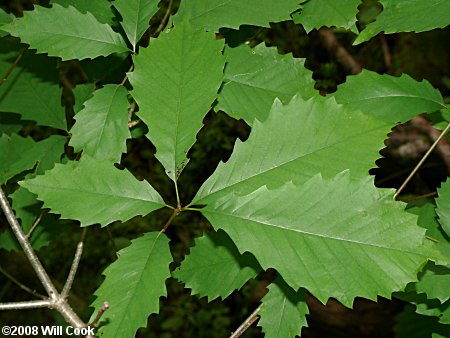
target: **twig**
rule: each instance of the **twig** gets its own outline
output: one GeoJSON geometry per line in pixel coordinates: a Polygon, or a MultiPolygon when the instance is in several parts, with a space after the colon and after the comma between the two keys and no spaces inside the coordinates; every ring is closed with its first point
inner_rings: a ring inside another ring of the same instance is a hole
{"type": "Polygon", "coordinates": [[[117,258],[119,258],[120,255],[118,250],[115,244],[115,242],[111,233],[108,227],[105,227],[106,230],[110,241],[112,245],[113,249],[115,252],[117,258]]]}
{"type": "Polygon", "coordinates": [[[166,24],[172,8],[173,2],[173,0],[170,0],[165,14],[160,24],[157,29],[153,34],[152,36],[154,37],[160,34],[161,32],[164,28],[166,24]]]}
{"type": "Polygon", "coordinates": [[[258,314],[261,309],[263,305],[264,304],[260,304],[250,316],[241,324],[235,332],[234,331],[230,337],[231,338],[237,338],[241,336],[255,321],[259,319],[259,314],[258,314]]]}
{"type": "MultiPolygon", "coordinates": [[[[431,140],[433,142],[437,140],[441,134],[441,132],[433,126],[431,122],[427,120],[424,116],[417,116],[411,120],[411,124],[429,137],[431,140]]],[[[436,150],[439,154],[442,160],[446,165],[448,174],[450,174],[450,145],[446,142],[439,142],[436,147],[436,150]]]]}
{"type": "Polygon", "coordinates": [[[0,187],[0,203],[4,213],[14,233],[26,256],[36,273],[38,277],[45,289],[51,299],[55,300],[58,294],[56,289],[50,279],[27,239],[27,238],[17,220],[2,189],[0,187]]]}
{"type": "Polygon", "coordinates": [[[61,298],[63,299],[67,299],[74,280],[75,275],[79,265],[83,250],[85,235],[86,237],[87,228],[84,228],[79,242],[75,253],[71,268],[65,284],[61,293],[61,298]]]}
{"type": "Polygon", "coordinates": [[[42,218],[45,213],[45,211],[42,211],[39,215],[38,217],[33,223],[30,229],[26,235],[27,239],[29,239],[32,233],[37,226],[40,222],[42,218]]]}
{"type": "Polygon", "coordinates": [[[49,300],[29,300],[31,301],[18,302],[0,303],[0,310],[11,310],[30,309],[41,308],[45,307],[52,308],[52,302],[49,300]]]}
{"type": "Polygon", "coordinates": [[[128,122],[128,128],[131,129],[137,125],[142,121],[140,120],[136,120],[128,122]]]}
{"type": "Polygon", "coordinates": [[[21,59],[23,55],[27,48],[23,48],[20,52],[13,64],[11,66],[3,77],[0,81],[0,86],[5,82],[10,75],[21,59]]]}
{"type": "Polygon", "coordinates": [[[109,309],[109,302],[107,302],[105,301],[103,305],[98,311],[96,318],[94,320],[89,326],[97,327],[99,323],[99,321],[104,313],[105,312],[109,309]]]}
{"type": "Polygon", "coordinates": [[[172,214],[164,226],[160,231],[158,235],[159,236],[160,234],[165,232],[176,216],[178,216],[182,210],[180,205],[177,208],[173,209],[173,213],[172,214]]]}
{"type": "Polygon", "coordinates": [[[432,152],[440,141],[450,129],[450,122],[446,127],[441,134],[434,142],[422,158],[402,184],[395,194],[394,195],[394,200],[396,200],[399,195],[404,189],[409,182],[432,152]]]}
{"type": "Polygon", "coordinates": [[[44,300],[36,301],[4,303],[0,304],[0,310],[13,309],[33,308],[38,307],[46,307],[57,310],[69,324],[77,328],[83,328],[87,326],[78,316],[64,298],[61,297],[52,281],[43,267],[16,218],[3,190],[0,187],[0,204],[5,216],[13,231],[15,236],[22,248],[27,258],[45,289],[49,297],[44,300]]]}
{"type": "Polygon", "coordinates": [[[127,80],[128,79],[128,75],[127,73],[131,72],[133,70],[134,66],[134,64],[132,64],[127,72],[125,76],[122,80],[120,84],[121,85],[123,86],[127,80]]]}
{"type": "Polygon", "coordinates": [[[25,285],[19,281],[14,277],[7,272],[7,271],[3,269],[1,265],[0,266],[0,272],[6,277],[18,286],[25,291],[38,298],[44,299],[48,298],[47,297],[33,290],[25,285]]]}
{"type": "Polygon", "coordinates": [[[331,30],[327,28],[321,28],[318,32],[322,38],[326,46],[330,51],[334,53],[341,63],[345,65],[349,70],[351,74],[357,74],[361,72],[362,68],[360,65],[353,57],[339,42],[331,30]]]}
{"type": "Polygon", "coordinates": [[[382,33],[378,35],[380,41],[383,53],[385,65],[388,70],[391,67],[392,63],[392,57],[384,34],[382,33]]]}
{"type": "Polygon", "coordinates": [[[406,203],[409,202],[413,201],[430,197],[437,195],[437,192],[432,192],[430,193],[429,193],[405,199],[401,199],[401,201],[406,203]]]}

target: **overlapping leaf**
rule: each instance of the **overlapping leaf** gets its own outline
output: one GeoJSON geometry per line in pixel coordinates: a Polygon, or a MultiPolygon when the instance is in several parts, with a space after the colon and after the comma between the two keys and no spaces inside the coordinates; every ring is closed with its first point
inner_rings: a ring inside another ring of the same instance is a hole
{"type": "Polygon", "coordinates": [[[4,184],[8,180],[14,176],[26,170],[32,169],[40,161],[37,172],[41,172],[46,169],[51,168],[63,152],[63,147],[65,142],[65,138],[58,136],[53,136],[43,141],[37,142],[28,137],[26,138],[21,137],[16,134],[12,134],[11,137],[4,135],[0,138],[0,184],[4,184]]]}
{"type": "Polygon", "coordinates": [[[224,51],[227,58],[227,65],[225,69],[225,75],[224,84],[219,94],[218,103],[214,110],[221,110],[238,119],[242,118],[251,126],[255,117],[260,121],[264,121],[267,117],[273,102],[277,96],[286,105],[296,93],[306,99],[314,95],[314,83],[311,72],[304,67],[304,59],[296,59],[289,55],[280,55],[275,48],[268,48],[261,44],[252,49],[245,45],[235,48],[228,48],[224,51]]]}
{"type": "MultiPolygon", "coordinates": [[[[110,309],[104,314],[100,323],[104,322],[108,324],[100,327],[99,332],[100,336],[111,337],[134,337],[138,328],[146,326],[148,315],[159,312],[159,298],[166,295],[165,280],[170,277],[169,265],[172,260],[169,247],[169,240],[165,235],[152,232],[134,240],[130,246],[120,251],[120,257],[105,270],[106,279],[95,293],[97,298],[91,305],[97,309],[103,306],[104,300],[109,303],[110,309]]],[[[94,311],[92,321],[98,312],[94,311]]]]}
{"type": "Polygon", "coordinates": [[[123,86],[110,84],[94,92],[93,97],[84,103],[84,108],[75,115],[76,122],[71,131],[72,136],[70,144],[78,152],[83,150],[83,154],[86,154],[98,160],[105,160],[113,162],[119,162],[122,153],[126,152],[126,139],[131,137],[128,127],[128,110],[129,105],[127,97],[128,92],[123,86]]]}
{"type": "Polygon", "coordinates": [[[383,6],[383,11],[377,17],[375,21],[366,26],[354,43],[358,44],[368,40],[383,31],[387,34],[402,32],[421,32],[431,30],[437,28],[443,28],[450,24],[450,18],[448,14],[450,11],[450,2],[445,0],[429,0],[425,1],[421,0],[379,0],[383,6]]]}
{"type": "Polygon", "coordinates": [[[149,22],[152,16],[158,12],[158,4],[159,0],[116,0],[113,4],[122,16],[122,20],[121,24],[134,50],[137,44],[149,26],[149,22]]]}
{"type": "Polygon", "coordinates": [[[203,27],[210,31],[217,32],[221,27],[236,28],[243,24],[269,27],[269,22],[279,22],[291,19],[290,14],[299,8],[299,1],[295,0],[284,0],[275,2],[271,0],[248,0],[244,1],[238,0],[189,0],[182,1],[176,18],[177,22],[188,17],[192,23],[197,27],[203,27]]]}
{"type": "Polygon", "coordinates": [[[97,161],[85,155],[80,162],[70,162],[64,165],[58,164],[53,169],[34,179],[23,181],[20,184],[37,195],[39,199],[44,201],[44,208],[50,208],[53,213],[61,214],[62,218],[79,220],[82,226],[98,223],[104,226],[114,221],[125,221],[137,215],[145,215],[164,206],[164,202],[161,197],[151,185],[146,182],[136,180],[132,174],[125,170],[118,170],[109,161],[97,161]]]}
{"type": "Polygon", "coordinates": [[[129,51],[121,35],[114,32],[111,27],[105,24],[101,24],[90,12],[81,13],[75,8],[70,6],[66,8],[55,3],[51,9],[36,6],[34,10],[30,12],[26,12],[22,18],[15,20],[9,24],[2,26],[2,29],[14,36],[20,37],[21,41],[30,45],[32,49],[36,49],[38,53],[46,53],[50,56],[60,56],[63,60],[93,58],[99,56],[106,56],[113,53],[123,53],[129,51]]]}
{"type": "Polygon", "coordinates": [[[399,338],[421,338],[425,337],[442,338],[448,337],[448,333],[450,329],[450,325],[444,325],[440,323],[437,317],[430,316],[426,316],[415,313],[414,306],[408,305],[403,312],[396,317],[396,324],[394,327],[395,336],[399,338]]]}
{"type": "Polygon", "coordinates": [[[314,0],[312,1],[304,1],[301,5],[301,11],[293,15],[293,19],[295,23],[303,25],[307,33],[314,29],[318,29],[324,26],[330,27],[333,26],[350,30],[357,33],[356,24],[356,15],[358,12],[358,7],[362,2],[359,0],[336,0],[332,1],[326,0],[314,0]]]}
{"type": "Polygon", "coordinates": [[[441,224],[442,228],[449,237],[450,235],[450,180],[442,184],[441,188],[438,189],[439,198],[436,199],[437,208],[436,211],[439,218],[439,223],[441,224]]]}
{"type": "Polygon", "coordinates": [[[75,100],[73,108],[74,113],[76,114],[83,109],[84,103],[90,99],[94,92],[95,88],[94,84],[90,83],[86,83],[88,84],[78,84],[74,89],[73,87],[73,92],[75,100]]]}
{"type": "Polygon", "coordinates": [[[295,184],[301,184],[319,172],[327,179],[346,169],[351,169],[352,178],[366,177],[369,169],[374,166],[374,161],[379,156],[378,151],[383,145],[382,141],[390,129],[390,125],[357,112],[352,112],[337,104],[333,98],[325,99],[317,95],[306,102],[296,95],[288,105],[284,106],[276,100],[268,118],[263,124],[255,120],[249,139],[244,143],[237,141],[233,153],[227,163],[221,163],[213,174],[202,186],[194,199],[193,203],[208,204],[211,199],[216,199],[231,192],[246,194],[264,185],[279,186],[292,179],[295,184]]]}
{"type": "Polygon", "coordinates": [[[306,315],[309,313],[306,302],[306,292],[302,289],[296,292],[285,283],[279,276],[268,288],[269,292],[262,300],[263,306],[260,312],[260,319],[258,323],[267,338],[274,337],[294,337],[300,335],[301,328],[307,326],[306,315]]]}
{"type": "Polygon", "coordinates": [[[208,297],[209,302],[219,296],[223,299],[230,295],[234,290],[239,289],[251,278],[255,278],[260,268],[254,257],[248,253],[240,254],[232,241],[222,230],[216,233],[209,233],[195,241],[195,247],[191,248],[191,252],[182,263],[180,268],[173,273],[173,276],[183,282],[187,288],[192,289],[192,293],[208,297]]]}
{"type": "Polygon", "coordinates": [[[438,90],[432,87],[430,83],[425,80],[419,82],[404,74],[400,77],[394,77],[386,74],[380,75],[375,72],[365,70],[361,73],[347,78],[347,80],[344,84],[340,85],[337,92],[333,94],[337,102],[345,105],[352,109],[359,109],[365,113],[391,123],[404,122],[423,112],[432,112],[446,107],[445,106],[442,96],[438,90]]]}
{"type": "Polygon", "coordinates": [[[213,34],[195,29],[187,23],[178,25],[168,33],[164,33],[153,42],[149,48],[141,50],[140,54],[134,57],[135,72],[129,74],[129,79],[134,88],[132,94],[139,106],[139,117],[150,127],[148,136],[157,149],[156,156],[163,165],[168,175],[175,182],[187,161],[187,152],[196,139],[196,134],[202,126],[202,121],[215,99],[223,77],[222,73],[225,60],[221,52],[224,43],[216,40],[213,34]]]}
{"type": "Polygon", "coordinates": [[[417,280],[416,274],[428,258],[419,252],[423,244],[425,230],[415,226],[415,217],[403,211],[403,206],[393,201],[390,191],[377,190],[369,177],[351,182],[348,170],[329,180],[324,180],[319,174],[298,187],[290,182],[272,191],[263,187],[243,197],[235,193],[209,199],[209,204],[201,210],[214,227],[225,230],[241,252],[250,251],[265,270],[270,267],[277,269],[287,283],[296,290],[303,286],[324,303],[332,296],[349,307],[356,296],[375,299],[377,295],[389,297],[392,292],[404,288],[407,283],[417,280]]]}
{"type": "MultiPolygon", "coordinates": [[[[36,55],[31,52],[26,52],[18,64],[14,69],[0,88],[0,112],[9,112],[21,114],[23,119],[35,121],[40,125],[50,126],[61,129],[66,129],[67,125],[65,115],[65,111],[61,104],[61,90],[58,83],[59,77],[56,67],[57,60],[54,58],[49,58],[43,55],[36,55]]],[[[20,54],[23,47],[11,42],[3,41],[0,45],[0,73],[5,75],[20,54]]]]}
{"type": "Polygon", "coordinates": [[[446,267],[435,265],[430,263],[427,267],[420,279],[420,281],[416,283],[416,289],[418,293],[425,293],[428,299],[438,299],[442,304],[450,298],[450,269],[446,267]]]}
{"type": "MultiPolygon", "coordinates": [[[[4,25],[5,24],[10,23],[13,19],[14,17],[10,14],[6,13],[1,7],[0,9],[0,26],[4,25]]],[[[0,38],[6,35],[8,34],[0,29],[0,38]]]]}
{"type": "MultiPolygon", "coordinates": [[[[17,191],[10,195],[12,202],[12,206],[17,217],[20,221],[22,228],[27,235],[30,230],[34,222],[39,216],[41,212],[41,207],[42,203],[36,200],[36,195],[23,188],[19,188],[17,191]]],[[[52,239],[63,233],[64,229],[51,215],[46,214],[42,218],[37,226],[32,232],[29,241],[33,248],[37,250],[49,244],[52,239]]],[[[0,248],[8,250],[20,251],[22,250],[10,227],[0,234],[0,248]]]]}
{"type": "Polygon", "coordinates": [[[71,0],[52,0],[51,2],[52,4],[56,3],[64,7],[74,6],[79,12],[84,13],[89,12],[94,15],[97,20],[101,23],[112,25],[114,16],[111,7],[111,2],[107,0],[94,0],[96,1],[88,0],[79,0],[75,1],[71,0]]]}

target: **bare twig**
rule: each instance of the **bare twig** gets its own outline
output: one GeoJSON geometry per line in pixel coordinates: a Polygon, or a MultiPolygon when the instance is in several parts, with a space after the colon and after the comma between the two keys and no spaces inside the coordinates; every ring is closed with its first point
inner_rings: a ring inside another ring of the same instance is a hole
{"type": "Polygon", "coordinates": [[[153,34],[152,36],[154,37],[160,34],[161,32],[164,28],[170,15],[173,3],[173,0],[170,0],[168,7],[164,16],[160,24],[157,29],[153,34]]]}
{"type": "MultiPolygon", "coordinates": [[[[431,122],[427,120],[424,116],[417,116],[411,120],[411,124],[429,137],[431,140],[433,142],[437,140],[441,134],[441,132],[433,126],[431,122]]],[[[436,147],[437,154],[438,153],[442,160],[446,164],[447,172],[450,176],[450,144],[444,141],[439,141],[436,147]]]]}
{"type": "Polygon", "coordinates": [[[26,256],[36,273],[38,277],[45,289],[51,299],[56,300],[58,293],[51,280],[35,253],[22,229],[17,220],[2,189],[0,187],[0,203],[4,213],[14,233],[26,256]]]}
{"type": "Polygon", "coordinates": [[[339,42],[331,30],[327,28],[321,28],[318,32],[322,38],[324,42],[327,49],[334,53],[340,62],[348,68],[351,74],[358,74],[363,69],[360,65],[353,57],[339,42]]]}
{"type": "Polygon", "coordinates": [[[382,33],[378,35],[380,41],[383,53],[385,65],[388,70],[391,66],[392,64],[392,57],[384,34],[382,33]]]}
{"type": "Polygon", "coordinates": [[[409,202],[426,198],[431,197],[435,197],[433,196],[437,195],[437,192],[432,192],[430,193],[429,193],[405,199],[401,199],[401,201],[406,203],[409,202]]]}
{"type": "Polygon", "coordinates": [[[176,209],[175,207],[172,214],[164,226],[160,231],[158,235],[159,236],[160,234],[165,232],[175,218],[175,217],[179,215],[183,209],[182,210],[181,205],[178,205],[176,209]]]}
{"type": "Polygon", "coordinates": [[[114,251],[115,251],[116,256],[118,259],[120,255],[118,250],[115,244],[115,242],[110,230],[109,229],[108,227],[105,227],[107,233],[112,246],[114,251]]]}
{"type": "Polygon", "coordinates": [[[29,239],[32,233],[37,226],[40,222],[42,218],[45,213],[45,211],[42,211],[39,215],[38,217],[33,223],[30,229],[26,235],[27,239],[29,239]]]}
{"type": "Polygon", "coordinates": [[[410,174],[405,180],[397,191],[394,195],[394,200],[396,200],[399,195],[404,189],[409,182],[432,152],[440,141],[450,129],[450,123],[449,123],[440,135],[434,142],[419,162],[415,167],[410,174]]]}
{"type": "Polygon", "coordinates": [[[101,318],[105,311],[106,312],[109,308],[109,302],[107,302],[105,301],[103,305],[98,311],[96,318],[94,320],[89,326],[97,327],[101,318]]]}
{"type": "Polygon", "coordinates": [[[72,286],[75,275],[82,255],[84,243],[84,239],[86,235],[87,228],[84,228],[82,233],[81,238],[77,246],[76,253],[75,253],[71,268],[65,284],[61,293],[61,298],[66,299],[68,298],[70,290],[72,286]]]}
{"type": "Polygon", "coordinates": [[[26,48],[23,48],[20,52],[18,56],[17,57],[14,62],[3,77],[0,81],[0,86],[5,82],[10,75],[21,59],[23,55],[26,50],[26,48]]]}
{"type": "Polygon", "coordinates": [[[0,187],[0,204],[5,216],[13,231],[15,236],[22,248],[27,258],[46,291],[48,295],[47,299],[36,301],[4,303],[0,304],[0,310],[22,309],[27,308],[46,307],[57,310],[64,318],[66,322],[75,327],[80,328],[88,327],[78,316],[67,302],[58,292],[54,284],[51,280],[30,244],[14,213],[3,190],[0,187]]]}
{"type": "Polygon", "coordinates": [[[132,71],[134,67],[134,64],[132,64],[127,72],[125,76],[122,80],[120,84],[121,85],[123,86],[127,80],[128,78],[128,73],[132,71]]]}
{"type": "Polygon", "coordinates": [[[264,304],[260,304],[250,316],[240,325],[236,331],[231,334],[230,338],[237,338],[241,336],[255,321],[259,319],[259,312],[264,304]]]}
{"type": "Polygon", "coordinates": [[[53,303],[49,300],[29,300],[31,301],[18,302],[0,303],[0,310],[12,310],[29,309],[42,308],[46,307],[51,308],[53,303]]]}
{"type": "Polygon", "coordinates": [[[15,284],[25,291],[38,298],[44,299],[48,298],[47,297],[33,290],[25,285],[19,281],[5,270],[4,270],[2,266],[0,264],[0,271],[1,273],[15,284]]]}

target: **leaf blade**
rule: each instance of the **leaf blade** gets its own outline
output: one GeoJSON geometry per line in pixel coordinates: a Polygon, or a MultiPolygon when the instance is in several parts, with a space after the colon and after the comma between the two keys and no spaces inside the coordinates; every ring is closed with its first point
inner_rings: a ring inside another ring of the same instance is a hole
{"type": "Polygon", "coordinates": [[[292,19],[289,14],[298,9],[298,1],[292,0],[288,0],[280,2],[274,2],[270,0],[249,0],[245,1],[235,0],[201,0],[199,1],[185,1],[181,3],[177,16],[173,19],[180,20],[187,18],[197,27],[202,27],[210,31],[218,32],[221,27],[237,28],[241,25],[245,24],[259,26],[269,27],[269,22],[278,22],[292,19]]]}
{"type": "Polygon", "coordinates": [[[149,26],[149,21],[159,10],[158,6],[159,0],[116,0],[113,4],[119,12],[123,19],[121,24],[134,50],[137,44],[149,26]]]}
{"type": "MultiPolygon", "coordinates": [[[[172,259],[169,247],[169,240],[165,235],[154,232],[150,232],[137,239],[133,240],[130,246],[120,251],[120,257],[104,271],[105,280],[95,293],[97,299],[90,305],[96,308],[102,307],[104,301],[108,301],[110,308],[103,316],[101,322],[107,320],[108,324],[99,329],[101,335],[108,337],[133,337],[139,327],[146,326],[148,315],[159,312],[159,298],[166,295],[165,280],[170,277],[169,265],[172,259]]],[[[92,319],[92,321],[97,313],[95,311],[92,319]]]]}
{"type": "Polygon", "coordinates": [[[335,102],[334,99],[323,99],[318,95],[306,101],[296,95],[289,104],[284,106],[276,100],[267,119],[263,124],[255,120],[250,136],[245,143],[237,141],[232,155],[226,163],[220,163],[213,175],[209,177],[199,190],[192,203],[197,204],[207,204],[211,198],[216,199],[233,191],[239,194],[246,194],[262,186],[277,187],[288,181],[293,180],[295,184],[301,184],[319,172],[326,178],[334,177],[338,173],[349,168],[353,178],[364,178],[378,156],[378,152],[383,146],[381,141],[390,130],[390,125],[382,121],[372,119],[357,112],[351,112],[335,102]]]}
{"type": "Polygon", "coordinates": [[[375,300],[378,294],[389,298],[392,292],[404,288],[408,282],[417,281],[417,272],[428,259],[417,250],[422,247],[425,230],[416,226],[412,215],[405,213],[401,206],[392,201],[390,193],[377,191],[370,179],[351,182],[348,170],[329,180],[324,180],[318,175],[299,186],[289,183],[270,191],[265,186],[243,197],[233,194],[212,201],[201,211],[214,227],[225,230],[241,252],[250,251],[265,270],[270,267],[277,269],[287,283],[295,289],[303,286],[324,303],[331,296],[349,307],[357,296],[375,300]]]}
{"type": "Polygon", "coordinates": [[[306,292],[302,289],[296,292],[281,278],[277,277],[275,281],[268,286],[268,293],[261,299],[263,306],[260,312],[260,319],[258,323],[266,337],[294,337],[300,334],[302,327],[307,327],[306,314],[309,313],[306,301],[306,292]]]}
{"type": "Polygon", "coordinates": [[[115,53],[123,53],[129,51],[122,37],[113,31],[110,26],[101,23],[89,12],[82,14],[78,10],[71,6],[65,8],[58,4],[54,4],[50,10],[36,5],[34,11],[25,13],[24,17],[14,20],[13,22],[2,27],[2,29],[14,36],[20,37],[22,41],[28,44],[39,53],[46,53],[50,56],[56,56],[60,57],[64,60],[94,58],[98,56],[105,56],[115,53]],[[39,30],[35,29],[39,26],[39,30]]]}
{"type": "Polygon", "coordinates": [[[222,231],[215,233],[209,233],[196,240],[195,247],[191,248],[191,252],[181,264],[177,270],[173,272],[173,276],[185,284],[186,287],[191,289],[193,294],[197,294],[201,297],[206,296],[209,302],[219,297],[223,299],[230,295],[233,291],[241,288],[249,279],[254,278],[261,269],[253,257],[247,253],[243,255],[239,254],[238,250],[229,237],[222,231]]]}
{"type": "Polygon", "coordinates": [[[444,28],[450,24],[450,20],[448,14],[450,11],[450,4],[448,1],[436,0],[429,0],[425,2],[420,0],[399,1],[397,0],[380,0],[383,6],[383,11],[377,16],[376,20],[368,25],[359,35],[353,44],[358,44],[367,41],[382,31],[386,34],[390,34],[400,32],[422,32],[438,28],[444,28]]]}
{"type": "Polygon", "coordinates": [[[337,92],[333,94],[337,102],[345,105],[352,109],[360,109],[362,112],[391,123],[404,122],[423,112],[432,112],[446,107],[444,101],[439,91],[431,86],[429,82],[425,80],[419,82],[404,74],[400,77],[394,77],[386,74],[380,75],[375,72],[364,70],[359,74],[354,76],[350,76],[344,84],[340,85],[337,92]]]}
{"type": "Polygon", "coordinates": [[[72,137],[69,144],[78,152],[84,149],[84,153],[98,160],[105,160],[113,162],[119,162],[122,153],[126,152],[126,139],[131,137],[128,126],[128,110],[129,105],[127,97],[127,90],[122,86],[110,84],[94,92],[93,97],[84,103],[84,108],[74,116],[76,121],[71,130],[72,137]]]}
{"type": "Polygon", "coordinates": [[[304,67],[304,59],[293,58],[289,55],[280,55],[275,48],[268,48],[261,44],[252,49],[245,45],[235,48],[226,48],[227,65],[224,74],[224,84],[220,91],[215,111],[222,110],[236,119],[244,119],[250,126],[255,118],[262,122],[266,119],[275,98],[279,98],[285,105],[298,93],[305,99],[312,97],[315,92],[312,72],[304,67]]]}
{"type": "Polygon", "coordinates": [[[152,45],[134,57],[135,71],[129,74],[129,79],[134,88],[131,93],[140,107],[139,116],[149,127],[148,136],[157,149],[156,157],[163,165],[168,176],[175,182],[187,162],[187,152],[196,139],[196,135],[202,126],[202,120],[210,108],[217,95],[217,91],[222,81],[222,72],[225,61],[221,53],[223,42],[215,40],[214,35],[203,31],[195,29],[185,22],[179,25],[169,32],[155,40],[152,45]],[[208,72],[205,72],[205,64],[208,64],[208,72]],[[198,88],[206,88],[199,92],[198,88]]]}
{"type": "Polygon", "coordinates": [[[145,215],[164,206],[164,202],[162,198],[150,184],[141,181],[137,181],[133,175],[127,171],[118,170],[109,161],[96,161],[88,156],[84,156],[80,162],[70,162],[64,165],[58,164],[54,168],[43,175],[30,180],[23,181],[19,184],[37,195],[39,199],[44,201],[44,207],[49,208],[55,213],[61,214],[62,218],[79,220],[82,226],[98,223],[104,226],[114,221],[125,221],[137,215],[145,215]],[[65,203],[67,199],[71,200],[71,204],[65,203]]]}

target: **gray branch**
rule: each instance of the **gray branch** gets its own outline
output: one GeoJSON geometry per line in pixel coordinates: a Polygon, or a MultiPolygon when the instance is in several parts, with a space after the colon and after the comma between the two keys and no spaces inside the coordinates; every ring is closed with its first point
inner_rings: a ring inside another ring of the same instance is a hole
{"type": "Polygon", "coordinates": [[[16,302],[0,303],[0,310],[14,310],[27,309],[42,308],[47,307],[47,308],[51,307],[51,301],[49,300],[29,300],[31,301],[16,302]]]}

